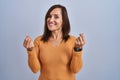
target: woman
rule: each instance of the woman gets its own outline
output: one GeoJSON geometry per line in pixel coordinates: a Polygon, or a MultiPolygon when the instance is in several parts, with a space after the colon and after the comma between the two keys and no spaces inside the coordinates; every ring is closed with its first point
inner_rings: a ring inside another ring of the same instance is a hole
{"type": "Polygon", "coordinates": [[[76,38],[73,36],[69,35],[70,29],[70,25],[66,8],[64,6],[60,5],[53,5],[48,11],[45,17],[45,20],[44,31],[43,35],[37,37],[34,41],[33,43],[32,39],[28,36],[26,37],[23,43],[24,47],[27,49],[28,57],[28,62],[29,66],[34,73],[38,72],[40,69],[41,74],[40,75],[39,80],[75,80],[75,74],[81,69],[82,65],[82,48],[85,43],[84,35],[83,33],[77,38],[76,38]]]}

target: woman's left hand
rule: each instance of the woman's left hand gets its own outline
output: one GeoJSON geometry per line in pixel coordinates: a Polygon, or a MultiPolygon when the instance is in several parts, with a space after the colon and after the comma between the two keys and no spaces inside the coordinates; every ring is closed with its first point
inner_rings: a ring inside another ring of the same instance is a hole
{"type": "Polygon", "coordinates": [[[85,43],[85,38],[83,32],[82,35],[81,33],[77,39],[76,39],[75,43],[75,47],[80,48],[82,48],[85,43]]]}

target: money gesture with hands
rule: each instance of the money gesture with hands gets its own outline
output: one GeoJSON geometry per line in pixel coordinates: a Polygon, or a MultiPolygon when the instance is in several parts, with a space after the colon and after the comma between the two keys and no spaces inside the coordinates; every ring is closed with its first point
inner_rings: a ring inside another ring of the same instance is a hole
{"type": "Polygon", "coordinates": [[[26,49],[30,51],[34,48],[34,44],[32,40],[29,36],[25,36],[27,37],[24,39],[23,45],[26,49]]]}
{"type": "MultiPolygon", "coordinates": [[[[24,40],[23,45],[26,49],[31,51],[34,47],[34,44],[31,38],[29,37],[31,36],[26,36],[26,38],[24,40]]],[[[76,37],[75,46],[75,47],[80,49],[81,48],[82,48],[85,43],[85,40],[83,32],[82,35],[81,33],[77,39],[76,37]]]]}
{"type": "Polygon", "coordinates": [[[83,32],[82,35],[81,33],[77,39],[76,39],[75,43],[75,47],[78,48],[82,48],[85,43],[85,38],[83,32]]]}

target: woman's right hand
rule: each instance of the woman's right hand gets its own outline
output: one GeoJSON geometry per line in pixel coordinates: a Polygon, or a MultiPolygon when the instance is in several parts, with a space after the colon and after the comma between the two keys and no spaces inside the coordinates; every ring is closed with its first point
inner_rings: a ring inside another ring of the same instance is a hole
{"type": "Polygon", "coordinates": [[[27,37],[24,39],[23,45],[28,51],[32,51],[33,47],[34,49],[34,44],[32,40],[29,36],[25,36],[27,37]]]}

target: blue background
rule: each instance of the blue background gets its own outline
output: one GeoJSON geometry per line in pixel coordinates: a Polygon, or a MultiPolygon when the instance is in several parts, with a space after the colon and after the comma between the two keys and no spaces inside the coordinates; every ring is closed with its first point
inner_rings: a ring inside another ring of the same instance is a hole
{"type": "Polygon", "coordinates": [[[120,0],[76,0],[78,1],[72,0],[0,0],[0,80],[37,80],[40,73],[34,74],[31,71],[28,66],[27,59],[27,54],[25,49],[23,46],[23,41],[26,35],[28,35],[32,37],[32,39],[43,33],[44,19],[44,17],[46,13],[50,6],[54,4],[61,4],[65,6],[66,6],[68,12],[71,25],[71,32],[70,34],[74,35],[77,37],[80,33],[84,32],[86,39],[86,43],[84,47],[84,51],[83,58],[84,64],[82,69],[77,75],[77,80],[120,80],[120,0]]]}

